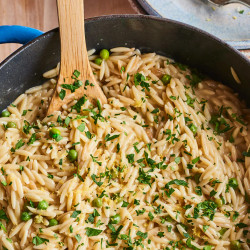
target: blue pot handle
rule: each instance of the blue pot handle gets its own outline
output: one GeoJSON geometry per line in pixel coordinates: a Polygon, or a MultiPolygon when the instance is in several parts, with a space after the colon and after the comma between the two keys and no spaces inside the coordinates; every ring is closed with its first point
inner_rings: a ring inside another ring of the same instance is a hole
{"type": "Polygon", "coordinates": [[[25,44],[30,41],[43,34],[43,32],[39,30],[36,29],[23,26],[13,25],[7,25],[5,26],[0,26],[0,44],[7,43],[16,43],[25,44]]]}

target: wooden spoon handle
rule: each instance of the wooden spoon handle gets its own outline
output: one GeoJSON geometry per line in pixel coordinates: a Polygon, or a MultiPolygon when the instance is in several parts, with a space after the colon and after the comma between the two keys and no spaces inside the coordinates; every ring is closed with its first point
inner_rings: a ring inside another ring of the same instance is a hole
{"type": "Polygon", "coordinates": [[[83,0],[57,0],[58,14],[60,26],[61,52],[61,70],[60,75],[67,77],[72,76],[73,71],[77,69],[80,73],[89,72],[84,68],[89,66],[88,61],[85,39],[84,18],[83,4],[83,0]]]}
{"type": "Polygon", "coordinates": [[[102,103],[106,103],[107,99],[96,81],[89,63],[85,39],[83,0],[57,0],[59,22],[60,30],[61,52],[61,59],[60,72],[57,85],[50,103],[47,114],[50,115],[56,110],[60,110],[63,104],[67,104],[72,101],[81,97],[85,94],[88,98],[95,99],[99,99],[102,103]],[[83,81],[83,86],[77,89],[72,93],[68,90],[66,90],[66,95],[63,100],[59,96],[62,84],[72,84],[73,81],[71,77],[75,70],[80,72],[79,80],[83,81]],[[87,79],[92,84],[87,87],[84,86],[87,79]]]}

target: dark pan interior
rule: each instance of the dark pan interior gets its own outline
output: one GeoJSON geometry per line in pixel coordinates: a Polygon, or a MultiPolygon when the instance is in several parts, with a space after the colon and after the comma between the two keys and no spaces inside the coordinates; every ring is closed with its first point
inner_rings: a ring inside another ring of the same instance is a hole
{"type": "MultiPolygon", "coordinates": [[[[103,48],[111,49],[109,48],[120,46],[135,47],[140,49],[144,52],[155,52],[172,58],[179,62],[183,63],[196,68],[216,80],[222,81],[225,84],[233,88],[246,102],[250,107],[250,93],[249,89],[250,79],[250,62],[241,54],[223,42],[203,32],[189,26],[177,22],[159,18],[147,16],[131,15],[119,15],[93,18],[86,21],[86,37],[88,49],[95,48],[99,50],[103,48]],[[230,67],[233,67],[241,81],[240,85],[236,83],[231,73],[230,67]]],[[[42,74],[46,71],[56,66],[60,59],[60,53],[59,30],[55,29],[39,37],[21,48],[0,64],[0,110],[6,108],[19,95],[29,88],[41,84],[44,80],[42,74]]]]}

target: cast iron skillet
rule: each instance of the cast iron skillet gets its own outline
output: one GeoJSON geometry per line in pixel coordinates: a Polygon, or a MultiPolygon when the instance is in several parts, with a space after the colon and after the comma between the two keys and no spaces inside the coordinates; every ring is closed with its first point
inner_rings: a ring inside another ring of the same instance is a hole
{"type": "MultiPolygon", "coordinates": [[[[137,15],[113,15],[93,18],[86,20],[86,37],[88,49],[95,48],[97,51],[103,48],[108,49],[119,46],[123,46],[139,48],[144,52],[155,52],[172,58],[179,62],[183,63],[195,68],[208,75],[213,79],[218,80],[231,87],[244,99],[246,103],[250,106],[250,62],[242,55],[237,51],[220,40],[202,31],[185,24],[170,20],[156,17],[137,15]],[[236,83],[231,73],[230,67],[233,67],[241,81],[241,85],[236,83]]],[[[56,66],[60,59],[60,53],[59,30],[57,28],[40,36],[19,49],[4,61],[0,65],[0,110],[4,109],[22,93],[29,88],[43,83],[45,80],[41,75],[46,71],[56,66]]]]}

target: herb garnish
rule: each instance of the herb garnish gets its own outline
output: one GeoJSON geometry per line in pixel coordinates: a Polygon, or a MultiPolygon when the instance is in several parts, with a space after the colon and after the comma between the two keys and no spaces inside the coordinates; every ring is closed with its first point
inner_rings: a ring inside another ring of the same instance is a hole
{"type": "Polygon", "coordinates": [[[25,144],[21,138],[16,144],[14,149],[12,146],[11,151],[12,152],[14,153],[16,150],[20,149],[24,144],[25,144]]]}
{"type": "Polygon", "coordinates": [[[61,89],[60,93],[58,95],[61,100],[63,100],[64,99],[66,95],[66,91],[63,89],[61,89]]]}
{"type": "Polygon", "coordinates": [[[217,206],[217,205],[214,201],[208,200],[205,201],[198,204],[197,205],[194,209],[194,218],[197,219],[200,215],[201,211],[202,213],[201,217],[202,216],[206,216],[211,220],[213,220],[217,206]]]}
{"type": "Polygon", "coordinates": [[[92,174],[91,177],[94,182],[100,187],[103,183],[104,182],[98,181],[100,182],[96,181],[97,176],[94,174],[92,174]]]}
{"type": "Polygon", "coordinates": [[[79,210],[75,210],[70,217],[72,218],[76,218],[80,213],[81,215],[81,211],[79,210]]]}
{"type": "Polygon", "coordinates": [[[134,76],[134,82],[135,86],[141,85],[140,86],[142,87],[142,91],[145,91],[145,89],[148,91],[150,91],[150,84],[144,81],[146,80],[145,76],[144,76],[140,73],[136,73],[134,76]]]}
{"type": "Polygon", "coordinates": [[[83,106],[87,99],[86,100],[85,96],[84,96],[78,100],[76,104],[72,106],[72,109],[74,109],[78,112],[76,113],[80,113],[81,109],[82,105],[83,106]]]}
{"type": "Polygon", "coordinates": [[[96,236],[102,233],[103,230],[96,229],[88,227],[86,227],[86,234],[88,237],[95,236],[96,236]]]}
{"type": "Polygon", "coordinates": [[[32,243],[37,246],[42,244],[44,243],[47,244],[45,243],[50,241],[49,240],[44,238],[38,237],[40,236],[35,236],[34,238],[33,236],[32,243]]]}
{"type": "Polygon", "coordinates": [[[109,141],[113,140],[119,137],[121,135],[116,135],[110,136],[110,134],[107,134],[104,139],[106,142],[109,141]]]}

